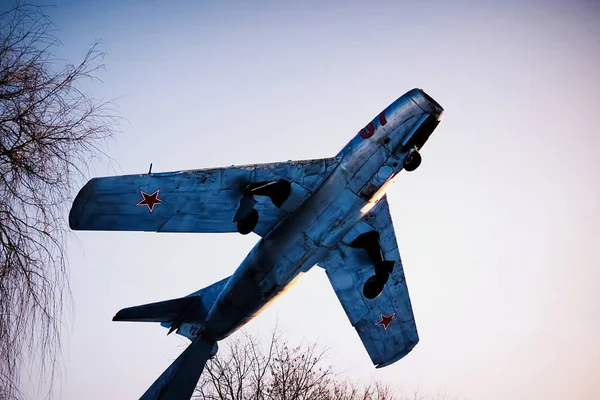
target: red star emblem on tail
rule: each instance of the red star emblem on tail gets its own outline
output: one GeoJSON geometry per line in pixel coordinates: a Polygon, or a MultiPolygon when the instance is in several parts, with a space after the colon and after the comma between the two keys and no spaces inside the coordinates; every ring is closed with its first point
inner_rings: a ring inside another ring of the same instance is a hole
{"type": "Polygon", "coordinates": [[[374,324],[376,325],[382,325],[386,331],[391,322],[395,317],[395,313],[391,314],[392,315],[387,316],[383,314],[380,314],[381,318],[382,319],[374,324]]]}
{"type": "Polygon", "coordinates": [[[157,189],[154,193],[150,194],[144,192],[144,191],[140,190],[140,192],[143,198],[141,201],[136,204],[136,206],[141,206],[145,205],[148,209],[151,214],[155,205],[163,203],[162,202],[162,200],[158,199],[158,197],[160,189],[157,189]]]}

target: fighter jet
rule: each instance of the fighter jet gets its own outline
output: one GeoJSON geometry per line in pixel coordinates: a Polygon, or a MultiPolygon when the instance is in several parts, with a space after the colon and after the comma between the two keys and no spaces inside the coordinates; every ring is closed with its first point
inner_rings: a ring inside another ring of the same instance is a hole
{"type": "Polygon", "coordinates": [[[421,163],[420,151],[440,121],[444,109],[421,89],[413,89],[400,97],[363,127],[335,157],[330,158],[171,172],[95,178],[89,181],[78,193],[69,215],[70,229],[81,230],[174,232],[237,232],[241,234],[255,233],[261,238],[231,276],[184,297],[121,309],[112,320],[155,322],[190,339],[191,343],[149,388],[140,399],[189,399],[208,359],[217,354],[217,344],[247,323],[312,267],[317,265],[323,268],[352,325],[356,330],[373,363],[378,368],[392,364],[409,353],[419,340],[411,303],[386,195],[389,185],[401,170],[414,171],[421,163]]]}

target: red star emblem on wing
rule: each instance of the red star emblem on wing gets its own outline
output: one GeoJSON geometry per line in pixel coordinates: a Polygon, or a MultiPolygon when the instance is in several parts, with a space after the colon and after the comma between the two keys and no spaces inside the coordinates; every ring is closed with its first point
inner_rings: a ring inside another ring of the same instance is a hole
{"type": "Polygon", "coordinates": [[[383,314],[380,314],[381,320],[375,323],[375,325],[382,325],[386,331],[391,322],[395,317],[395,313],[391,314],[392,315],[387,316],[383,314]]]}
{"type": "Polygon", "coordinates": [[[157,189],[154,193],[150,194],[144,192],[144,191],[140,190],[140,192],[143,198],[141,201],[136,204],[136,206],[141,206],[145,205],[148,209],[151,214],[155,205],[163,203],[162,202],[162,200],[158,199],[158,197],[160,189],[157,189]]]}

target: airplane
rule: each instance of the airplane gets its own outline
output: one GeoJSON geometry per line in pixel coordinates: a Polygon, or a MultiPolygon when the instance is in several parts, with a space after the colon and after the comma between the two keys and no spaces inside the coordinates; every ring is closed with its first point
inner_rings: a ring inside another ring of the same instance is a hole
{"type": "Polygon", "coordinates": [[[413,89],[400,97],[362,128],[335,157],[329,158],[170,172],[93,178],[83,187],[74,200],[69,217],[70,229],[81,230],[175,232],[237,232],[241,234],[256,233],[260,239],[232,275],[184,297],[121,309],[112,321],[159,322],[163,326],[191,340],[190,344],[144,393],[140,399],[190,399],[207,361],[218,351],[217,342],[224,339],[247,323],[315,265],[323,268],[342,306],[376,368],[387,366],[407,355],[419,341],[417,330],[386,194],[390,184],[401,170],[414,171],[421,163],[420,151],[441,120],[443,108],[421,89],[413,89]]]}

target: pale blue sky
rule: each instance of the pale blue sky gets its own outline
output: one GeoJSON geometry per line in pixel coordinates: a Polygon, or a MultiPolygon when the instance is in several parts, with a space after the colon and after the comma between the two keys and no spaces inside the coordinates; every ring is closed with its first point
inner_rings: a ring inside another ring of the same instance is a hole
{"type": "MultiPolygon", "coordinates": [[[[64,45],[59,55],[76,61],[95,39],[103,39],[107,68],[90,88],[96,96],[112,99],[126,122],[109,149],[115,167],[98,166],[97,175],[147,172],[150,161],[160,171],[332,156],[383,108],[412,87],[422,87],[446,109],[443,121],[423,150],[423,165],[414,173],[402,173],[388,195],[421,340],[412,353],[392,366],[375,370],[321,270],[316,268],[248,326],[248,331],[267,333],[277,320],[291,342],[316,341],[330,346],[333,366],[360,380],[379,379],[398,387],[445,392],[470,399],[600,399],[600,311],[598,245],[600,238],[600,169],[597,163],[600,146],[597,123],[600,94],[600,7],[592,1],[518,1],[278,2],[120,2],[58,2],[50,12],[64,45]]],[[[74,309],[66,336],[62,399],[138,398],[180,352],[184,341],[155,324],[111,323],[112,315],[122,307],[182,296],[230,275],[256,241],[257,236],[102,232],[80,232],[73,236],[69,250],[74,309]]]]}

